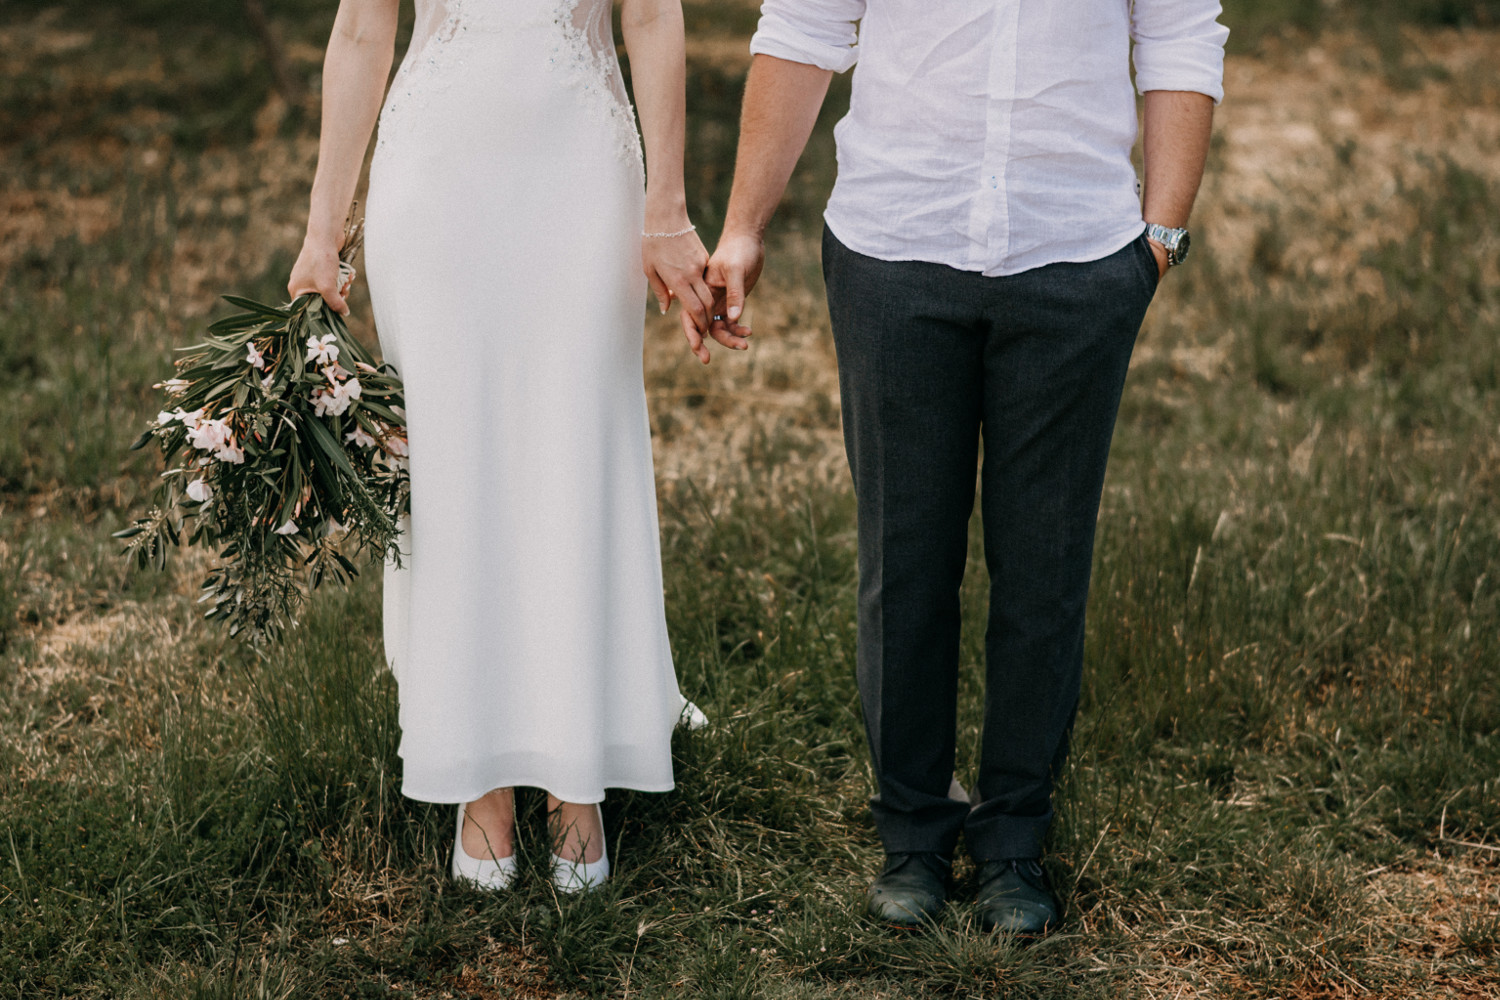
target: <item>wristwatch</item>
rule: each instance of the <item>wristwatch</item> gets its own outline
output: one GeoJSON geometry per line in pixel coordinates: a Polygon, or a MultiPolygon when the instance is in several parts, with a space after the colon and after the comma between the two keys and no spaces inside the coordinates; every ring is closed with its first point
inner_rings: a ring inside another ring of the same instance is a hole
{"type": "Polygon", "coordinates": [[[1147,237],[1163,246],[1166,251],[1168,266],[1175,266],[1187,259],[1190,247],[1190,238],[1188,230],[1184,228],[1171,228],[1148,222],[1144,231],[1147,237]]]}

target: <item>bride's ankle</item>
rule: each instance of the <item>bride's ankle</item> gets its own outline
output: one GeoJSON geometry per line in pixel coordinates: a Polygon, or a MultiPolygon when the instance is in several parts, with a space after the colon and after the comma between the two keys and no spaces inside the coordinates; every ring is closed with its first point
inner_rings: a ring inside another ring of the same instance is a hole
{"type": "Polygon", "coordinates": [[[464,821],[460,840],[465,853],[474,858],[493,857],[497,860],[514,854],[515,824],[514,795],[511,788],[495,789],[478,799],[464,805],[464,821]]]}
{"type": "Polygon", "coordinates": [[[565,861],[593,864],[604,856],[605,850],[602,814],[598,805],[565,802],[549,794],[547,819],[552,852],[565,861]]]}

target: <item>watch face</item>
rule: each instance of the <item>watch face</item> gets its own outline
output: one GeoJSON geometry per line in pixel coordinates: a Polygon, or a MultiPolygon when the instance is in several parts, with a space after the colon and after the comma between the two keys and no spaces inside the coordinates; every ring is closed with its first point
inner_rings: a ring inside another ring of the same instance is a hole
{"type": "Polygon", "coordinates": [[[1177,264],[1184,261],[1188,255],[1190,247],[1190,237],[1187,231],[1183,230],[1175,248],[1175,256],[1177,264]]]}

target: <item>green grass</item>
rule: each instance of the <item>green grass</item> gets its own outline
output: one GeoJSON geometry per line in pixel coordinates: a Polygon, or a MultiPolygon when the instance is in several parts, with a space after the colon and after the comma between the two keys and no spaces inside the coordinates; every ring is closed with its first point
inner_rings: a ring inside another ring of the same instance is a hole
{"type": "MultiPolygon", "coordinates": [[[[1126,391],[1100,523],[1083,699],[1047,862],[1069,911],[1062,934],[1029,949],[979,933],[963,901],[929,935],[893,936],[858,915],[879,847],[864,804],[871,784],[853,683],[854,508],[845,480],[797,475],[807,427],[828,428],[827,395],[766,428],[714,483],[663,486],[662,525],[670,628],[683,690],[715,723],[675,738],[676,792],[612,795],[605,814],[619,876],[597,897],[562,901],[546,889],[539,797],[523,794],[521,888],[498,899],[457,888],[444,877],[452,814],[400,796],[394,683],[381,667],[378,580],[320,595],[289,644],[259,657],[204,626],[193,603],[194,577],[125,576],[111,535],[149,492],[152,469],[123,451],[152,409],[171,346],[193,338],[180,291],[202,260],[226,246],[246,292],[273,295],[288,265],[285,250],[243,245],[250,222],[209,190],[216,157],[254,158],[243,108],[220,121],[219,97],[242,85],[250,50],[199,25],[186,34],[204,90],[126,79],[112,101],[153,107],[174,165],[153,173],[107,151],[135,125],[76,98],[109,89],[44,56],[36,74],[4,74],[5,142],[18,187],[107,195],[120,211],[96,239],[64,232],[27,246],[0,295],[0,798],[0,998],[69,997],[966,997],[1329,996],[1358,984],[1378,996],[1473,995],[1495,986],[1497,882],[1493,846],[1500,838],[1500,598],[1495,429],[1500,423],[1497,185],[1452,161],[1416,163],[1369,217],[1404,220],[1362,254],[1384,290],[1329,311],[1334,285],[1286,250],[1288,236],[1323,224],[1316,205],[1288,199],[1266,213],[1248,263],[1206,241],[1163,292],[1126,391]],[[99,139],[98,159],[67,158],[19,131],[28,115],[56,115],[65,140],[99,139]],[[1169,349],[1190,340],[1223,348],[1214,370],[1179,366],[1169,349]],[[1452,879],[1439,897],[1402,897],[1402,876],[1452,879]]],[[[738,78],[719,67],[694,67],[691,195],[709,232],[729,183],[738,78]]],[[[769,292],[818,292],[810,240],[829,180],[836,94],[783,212],[769,292]]],[[[971,782],[977,754],[984,584],[976,523],[965,602],[959,777],[971,782]]],[[[130,71],[157,17],[143,6],[102,18],[85,55],[130,71]]],[[[742,34],[749,26],[691,4],[695,27],[742,34]]],[[[959,861],[959,900],[973,893],[971,864],[959,861]]],[[[1459,17],[1431,5],[1411,9],[1429,22],[1459,17]]],[[[1360,234],[1327,232],[1330,247],[1360,234]]]]}

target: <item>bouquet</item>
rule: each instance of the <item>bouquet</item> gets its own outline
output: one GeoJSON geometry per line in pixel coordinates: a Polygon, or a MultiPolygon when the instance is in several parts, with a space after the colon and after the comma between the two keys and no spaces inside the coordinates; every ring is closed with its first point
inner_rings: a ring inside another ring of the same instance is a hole
{"type": "MultiPolygon", "coordinates": [[[[398,559],[399,517],[410,509],[403,385],[392,367],[376,363],[319,295],[311,292],[279,307],[232,295],[222,297],[242,311],[211,324],[206,341],[183,349],[174,377],[155,386],[166,392],[167,406],[131,448],[159,445],[166,467],[148,513],[116,536],[127,540],[126,553],[140,567],[164,568],[169,545],[201,545],[217,550],[219,558],[203,585],[208,618],[226,623],[231,634],[273,639],[290,623],[304,596],[303,575],[316,587],[328,576],[342,583],[358,573],[349,554],[398,559]]],[[[362,225],[350,223],[340,253],[340,275],[346,286],[354,277],[351,261],[362,238],[362,225]]]]}

